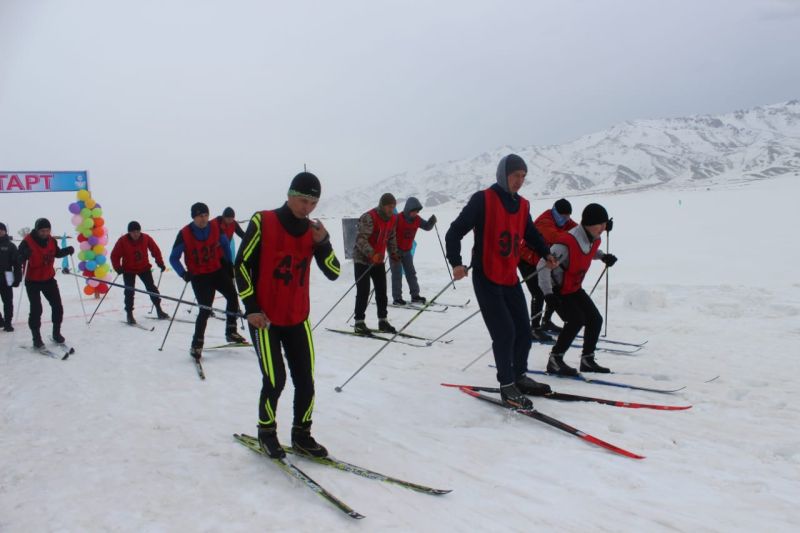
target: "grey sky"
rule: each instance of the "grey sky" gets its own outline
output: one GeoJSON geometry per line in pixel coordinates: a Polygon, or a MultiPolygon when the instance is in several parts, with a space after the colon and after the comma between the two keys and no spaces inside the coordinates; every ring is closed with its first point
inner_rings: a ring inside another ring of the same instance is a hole
{"type": "MultiPolygon", "coordinates": [[[[323,196],[434,162],[469,157],[502,145],[557,144],[628,119],[723,112],[800,97],[800,2],[771,0],[699,0],[407,1],[107,1],[0,0],[0,170],[89,169],[94,195],[104,206],[110,225],[121,230],[132,217],[147,227],[186,221],[190,203],[204,199],[215,213],[232,204],[241,219],[256,209],[279,206],[291,177],[306,163],[323,180],[323,196]]],[[[0,195],[0,219],[17,227],[49,212],[56,225],[67,222],[67,195],[0,195]]]]}

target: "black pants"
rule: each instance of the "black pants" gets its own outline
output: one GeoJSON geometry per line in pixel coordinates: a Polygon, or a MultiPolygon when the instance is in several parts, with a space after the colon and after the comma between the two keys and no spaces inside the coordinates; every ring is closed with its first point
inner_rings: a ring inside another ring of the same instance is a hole
{"type": "Polygon", "coordinates": [[[473,269],[472,279],[474,290],[484,321],[492,339],[492,345],[497,371],[498,382],[502,385],[513,383],[527,372],[527,362],[532,342],[525,297],[520,284],[512,286],[503,286],[492,283],[478,269],[473,269]]]}
{"type": "Polygon", "coordinates": [[[387,318],[388,314],[387,308],[388,304],[387,292],[386,273],[383,264],[373,265],[354,263],[354,274],[357,281],[356,291],[356,299],[354,316],[355,320],[364,320],[366,315],[366,309],[368,304],[370,289],[370,280],[374,285],[375,298],[378,310],[377,315],[379,319],[387,318]]]}
{"type": "Polygon", "coordinates": [[[0,271],[0,297],[3,303],[3,314],[0,318],[0,326],[6,324],[11,325],[13,317],[13,291],[12,287],[8,285],[5,276],[5,272],[0,271]]]}
{"type": "Polygon", "coordinates": [[[54,332],[58,334],[63,318],[63,308],[58,285],[54,277],[52,279],[44,281],[26,281],[25,286],[30,305],[28,324],[34,336],[40,336],[41,321],[41,317],[43,310],[41,296],[43,295],[51,307],[51,316],[54,332]]]}
{"type": "Polygon", "coordinates": [[[564,322],[563,330],[560,334],[552,351],[559,354],[564,354],[576,337],[581,328],[585,328],[582,354],[590,354],[594,352],[597,344],[603,321],[602,316],[588,294],[581,288],[577,292],[561,296],[561,302],[557,312],[564,322]]]}
{"type": "MultiPolygon", "coordinates": [[[[197,303],[209,307],[213,305],[215,291],[220,292],[226,299],[226,333],[236,332],[236,315],[239,309],[238,297],[234,287],[233,280],[225,269],[221,268],[213,273],[193,275],[191,279],[192,287],[196,297],[197,303]]],[[[211,310],[200,308],[195,324],[194,341],[203,340],[208,319],[211,315],[211,310]]]]}
{"type": "MultiPolygon", "coordinates": [[[[528,289],[531,295],[530,311],[531,315],[531,327],[538,328],[543,324],[550,322],[554,311],[549,306],[545,309],[544,295],[538,284],[538,277],[535,266],[521,260],[518,267],[523,279],[528,278],[525,282],[528,289]]],[[[549,270],[545,271],[549,274],[549,270]]]]}
{"type": "Polygon", "coordinates": [[[262,375],[262,383],[258,411],[259,427],[271,427],[276,425],[277,402],[286,383],[286,372],[281,351],[281,345],[288,365],[295,391],[294,398],[294,414],[293,425],[307,427],[311,425],[315,394],[314,383],[314,375],[315,355],[310,325],[307,319],[302,323],[291,326],[280,326],[272,325],[268,328],[261,329],[249,328],[253,344],[256,350],[262,375]]]}
{"type": "MultiPolygon", "coordinates": [[[[124,285],[131,288],[135,287],[136,279],[137,275],[142,281],[147,291],[157,294],[160,294],[153,280],[152,272],[148,270],[140,273],[132,273],[124,272],[123,275],[124,285]]],[[[124,303],[126,312],[131,312],[134,308],[134,301],[135,291],[126,288],[125,290],[124,303]]],[[[161,299],[158,296],[150,295],[150,299],[156,307],[160,307],[160,303],[161,299]]]]}

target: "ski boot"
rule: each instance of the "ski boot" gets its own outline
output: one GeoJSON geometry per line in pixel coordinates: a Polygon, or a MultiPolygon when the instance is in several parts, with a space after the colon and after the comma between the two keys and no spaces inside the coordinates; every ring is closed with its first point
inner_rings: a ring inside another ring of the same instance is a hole
{"type": "Polygon", "coordinates": [[[286,457],[286,453],[279,441],[277,435],[276,427],[258,427],[258,440],[262,449],[269,457],[279,459],[286,457]]]}
{"type": "Polygon", "coordinates": [[[310,427],[293,426],[291,436],[292,448],[301,454],[313,457],[322,458],[329,456],[326,448],[315,441],[315,439],[311,436],[310,427]]]}
{"type": "Polygon", "coordinates": [[[357,335],[371,336],[372,334],[371,330],[367,326],[364,320],[355,320],[354,331],[357,335]]]}
{"type": "Polygon", "coordinates": [[[563,376],[577,376],[578,372],[575,368],[568,366],[563,360],[564,354],[558,354],[554,352],[550,352],[549,358],[546,369],[547,373],[563,376]]]}
{"type": "Polygon", "coordinates": [[[552,392],[550,386],[546,384],[537,382],[525,374],[516,380],[515,384],[520,392],[526,395],[539,396],[543,396],[552,392]]]}
{"type": "Polygon", "coordinates": [[[594,353],[586,354],[581,356],[580,371],[582,372],[605,373],[609,373],[612,371],[608,368],[604,367],[600,365],[596,362],[594,353]]]}
{"type": "Polygon", "coordinates": [[[390,324],[386,318],[380,318],[379,321],[379,326],[378,328],[380,332],[395,334],[397,333],[397,330],[390,324]]]}
{"type": "Polygon", "coordinates": [[[510,408],[528,410],[533,409],[533,404],[530,399],[525,396],[517,387],[514,383],[506,385],[501,385],[500,388],[501,400],[505,406],[510,408]]]}

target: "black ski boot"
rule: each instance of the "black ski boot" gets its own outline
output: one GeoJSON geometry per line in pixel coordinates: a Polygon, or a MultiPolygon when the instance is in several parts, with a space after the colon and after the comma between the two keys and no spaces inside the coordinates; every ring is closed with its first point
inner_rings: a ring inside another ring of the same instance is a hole
{"type": "Polygon", "coordinates": [[[577,376],[578,372],[575,368],[568,366],[563,360],[564,354],[559,354],[551,352],[549,356],[546,372],[550,374],[554,374],[562,376],[577,376]]]}
{"type": "Polygon", "coordinates": [[[383,319],[379,319],[379,326],[378,328],[381,332],[393,334],[397,333],[397,330],[390,324],[386,318],[381,318],[383,319]]]}
{"type": "Polygon", "coordinates": [[[427,303],[427,299],[426,298],[419,295],[415,296],[411,296],[411,303],[423,304],[423,305],[427,303]]]}
{"type": "Polygon", "coordinates": [[[525,396],[517,387],[515,383],[505,385],[501,385],[500,388],[501,399],[505,406],[517,409],[529,410],[533,409],[533,404],[530,399],[525,396]]]}
{"type": "Polygon", "coordinates": [[[132,311],[127,311],[126,314],[126,320],[127,324],[131,325],[135,325],[136,321],[133,315],[132,311]]]}
{"type": "Polygon", "coordinates": [[[54,325],[52,333],[52,339],[55,343],[59,344],[63,344],[65,343],[65,339],[60,332],[60,324],[58,325],[54,325]]]}
{"type": "Polygon", "coordinates": [[[402,306],[404,306],[408,304],[408,302],[401,297],[402,298],[397,298],[393,299],[393,305],[402,306]]]}
{"type": "Polygon", "coordinates": [[[157,318],[161,320],[168,319],[171,317],[165,312],[164,312],[160,305],[156,305],[157,318]]]}
{"type": "Polygon", "coordinates": [[[12,321],[11,317],[6,317],[4,321],[4,325],[3,330],[7,332],[12,332],[15,330],[14,329],[12,325],[12,321]]]}
{"type": "Polygon", "coordinates": [[[305,455],[320,458],[328,457],[328,452],[326,448],[315,441],[315,439],[311,436],[310,427],[293,426],[291,436],[292,448],[299,453],[305,455]]]}
{"type": "Polygon", "coordinates": [[[534,341],[542,343],[553,343],[554,339],[547,333],[542,328],[538,327],[531,330],[532,337],[534,341]]]}
{"type": "Polygon", "coordinates": [[[278,459],[286,457],[286,453],[279,441],[277,435],[276,427],[258,427],[258,440],[261,447],[269,457],[278,459]]]}
{"type": "Polygon", "coordinates": [[[201,358],[202,354],[202,350],[204,343],[204,339],[198,339],[194,338],[191,345],[190,352],[190,356],[197,360],[201,358]]]}
{"type": "Polygon", "coordinates": [[[371,336],[372,334],[371,330],[367,326],[364,320],[355,320],[354,331],[357,335],[371,336]]]}
{"type": "Polygon", "coordinates": [[[235,330],[226,332],[226,341],[230,343],[246,344],[247,340],[235,330]]]}
{"type": "Polygon", "coordinates": [[[539,396],[543,396],[552,392],[550,386],[546,384],[538,382],[526,375],[524,375],[517,379],[515,383],[519,391],[526,395],[539,396]]]}
{"type": "Polygon", "coordinates": [[[37,349],[45,348],[45,344],[42,339],[39,331],[37,329],[36,331],[32,331],[33,343],[33,347],[37,349]]]}
{"type": "Polygon", "coordinates": [[[542,329],[547,332],[558,334],[562,331],[562,328],[556,325],[551,321],[547,320],[542,322],[542,329]]]}
{"type": "Polygon", "coordinates": [[[582,355],[581,359],[580,370],[582,372],[605,373],[609,373],[612,371],[608,368],[604,367],[600,365],[596,362],[594,353],[582,355]]]}

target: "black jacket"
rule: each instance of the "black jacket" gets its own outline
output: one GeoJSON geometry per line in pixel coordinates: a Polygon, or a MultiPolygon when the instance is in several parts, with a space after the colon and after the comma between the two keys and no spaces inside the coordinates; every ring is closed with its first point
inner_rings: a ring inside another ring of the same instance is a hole
{"type": "Polygon", "coordinates": [[[21,281],[21,264],[18,250],[11,237],[7,235],[0,238],[0,276],[5,276],[5,272],[13,272],[13,282],[16,287],[21,281]]]}

